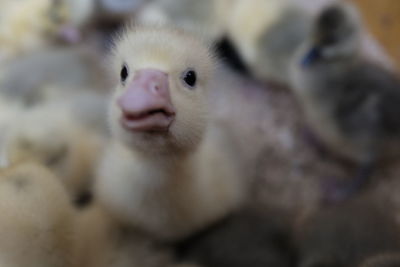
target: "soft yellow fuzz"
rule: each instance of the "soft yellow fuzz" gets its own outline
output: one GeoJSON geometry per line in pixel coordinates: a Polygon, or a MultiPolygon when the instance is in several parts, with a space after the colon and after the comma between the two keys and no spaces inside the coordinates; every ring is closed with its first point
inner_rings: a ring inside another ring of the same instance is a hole
{"type": "MultiPolygon", "coordinates": [[[[213,57],[210,53],[208,48],[203,42],[193,35],[187,34],[183,31],[161,26],[152,26],[150,27],[138,27],[128,28],[117,43],[113,56],[113,64],[112,75],[118,81],[122,65],[126,64],[129,71],[128,81],[134,77],[136,71],[141,69],[150,68],[157,69],[168,74],[169,79],[172,102],[178,110],[176,115],[175,122],[171,127],[172,137],[167,142],[175,143],[183,149],[187,147],[192,147],[200,141],[206,126],[208,112],[206,100],[214,69],[213,57]],[[184,72],[189,69],[194,69],[197,74],[197,85],[195,90],[191,90],[183,86],[181,79],[184,72]]],[[[130,139],[125,133],[120,131],[118,120],[111,119],[112,129],[115,135],[124,136],[121,138],[130,139]]],[[[119,81],[114,96],[115,99],[122,94],[125,89],[119,81]]],[[[116,105],[112,105],[111,112],[112,118],[120,116],[120,111],[116,109],[116,105]]],[[[145,139],[141,139],[141,142],[146,143],[145,139]]],[[[145,150],[149,150],[148,146],[145,150]]]]}
{"type": "Polygon", "coordinates": [[[176,112],[176,116],[167,133],[158,134],[126,131],[120,124],[121,111],[115,101],[126,89],[124,84],[118,83],[111,103],[110,114],[110,122],[113,135],[112,141],[101,164],[96,192],[99,200],[114,217],[128,225],[147,231],[156,238],[167,239],[181,238],[219,219],[240,205],[246,189],[243,183],[240,162],[235,161],[234,143],[230,142],[229,131],[212,123],[212,114],[208,107],[208,93],[211,88],[215,65],[207,47],[193,35],[181,31],[161,26],[157,27],[137,27],[127,31],[117,43],[114,55],[114,76],[118,78],[123,63],[128,67],[127,86],[133,79],[137,70],[148,68],[161,70],[168,75],[171,100],[176,112]],[[180,77],[188,68],[197,72],[197,84],[194,89],[187,87],[180,77]]]}
{"type": "MultiPolygon", "coordinates": [[[[116,42],[117,44],[114,51],[113,63],[115,74],[119,75],[120,69],[123,63],[127,63],[129,67],[132,63],[134,68],[133,70],[150,67],[159,67],[161,71],[167,71],[170,75],[175,74],[179,75],[181,71],[188,67],[192,67],[196,66],[196,70],[202,81],[209,81],[214,70],[213,58],[205,42],[194,35],[187,34],[182,30],[167,27],[161,26],[128,26],[122,35],[116,42]]],[[[202,84],[202,86],[207,86],[207,84],[202,84]]]]}
{"type": "Polygon", "coordinates": [[[244,57],[245,61],[251,64],[256,61],[259,38],[277,21],[287,5],[286,0],[236,0],[231,7],[231,15],[228,21],[227,30],[229,36],[238,48],[240,54],[244,57]]]}
{"type": "Polygon", "coordinates": [[[66,193],[54,176],[46,169],[34,163],[21,163],[0,171],[0,212],[1,216],[0,225],[0,265],[10,267],[30,266],[35,267],[68,267],[72,251],[73,241],[72,236],[74,224],[73,220],[74,214],[66,193]]]}
{"type": "Polygon", "coordinates": [[[4,138],[4,149],[8,162],[13,163],[28,160],[35,160],[48,167],[55,172],[70,194],[73,199],[90,190],[92,178],[93,178],[96,161],[101,150],[101,138],[97,135],[86,129],[76,122],[68,110],[57,105],[52,105],[48,104],[31,110],[20,113],[18,119],[8,125],[7,134],[4,138]]]}

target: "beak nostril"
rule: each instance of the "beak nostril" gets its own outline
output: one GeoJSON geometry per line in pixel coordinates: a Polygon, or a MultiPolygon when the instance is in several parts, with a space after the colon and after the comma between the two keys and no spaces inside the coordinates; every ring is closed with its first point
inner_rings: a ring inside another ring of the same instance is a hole
{"type": "Polygon", "coordinates": [[[157,95],[161,92],[161,85],[159,83],[155,83],[150,86],[152,87],[150,87],[152,92],[157,95]]]}

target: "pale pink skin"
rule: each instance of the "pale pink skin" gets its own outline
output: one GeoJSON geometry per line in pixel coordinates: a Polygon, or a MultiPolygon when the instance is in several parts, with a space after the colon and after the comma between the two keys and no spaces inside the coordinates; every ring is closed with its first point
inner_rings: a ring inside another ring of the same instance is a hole
{"type": "Polygon", "coordinates": [[[122,114],[120,120],[121,126],[128,131],[137,132],[163,132],[168,130],[175,117],[175,109],[171,101],[168,78],[168,74],[155,69],[143,69],[137,71],[133,79],[126,86],[125,92],[116,100],[122,114]]]}

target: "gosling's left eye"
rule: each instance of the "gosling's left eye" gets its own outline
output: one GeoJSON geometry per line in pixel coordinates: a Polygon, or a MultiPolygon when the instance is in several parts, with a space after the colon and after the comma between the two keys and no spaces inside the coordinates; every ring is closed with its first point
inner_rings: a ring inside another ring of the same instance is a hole
{"type": "Polygon", "coordinates": [[[196,85],[197,77],[197,76],[196,72],[192,69],[189,69],[184,72],[183,73],[181,78],[185,86],[189,88],[190,89],[194,89],[196,85]]]}
{"type": "Polygon", "coordinates": [[[120,75],[121,83],[124,84],[129,74],[127,65],[125,64],[124,63],[121,69],[120,75]]]}

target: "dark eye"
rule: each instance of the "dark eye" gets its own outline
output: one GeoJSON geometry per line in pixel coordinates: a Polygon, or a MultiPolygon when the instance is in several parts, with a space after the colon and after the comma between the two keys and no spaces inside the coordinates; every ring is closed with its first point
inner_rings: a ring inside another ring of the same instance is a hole
{"type": "Polygon", "coordinates": [[[183,82],[185,86],[191,89],[195,89],[194,88],[196,84],[197,78],[196,72],[192,69],[189,69],[184,72],[183,71],[182,78],[183,82]]]}
{"type": "Polygon", "coordinates": [[[120,78],[122,83],[124,83],[126,80],[128,76],[128,68],[126,64],[125,63],[122,67],[120,74],[120,78]]]}

